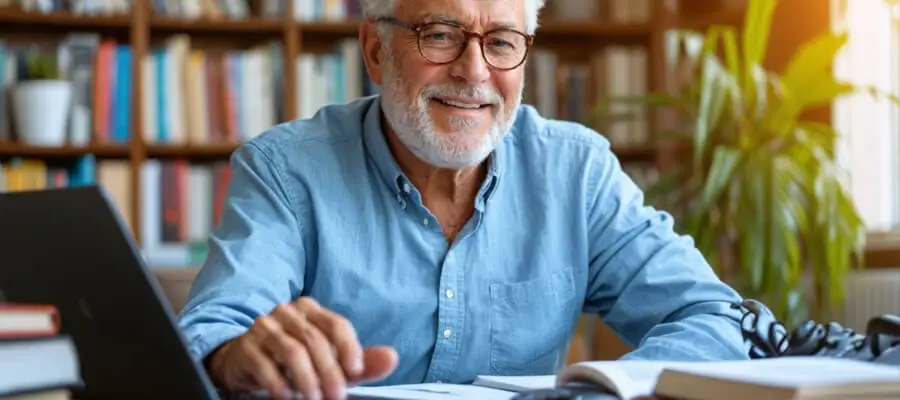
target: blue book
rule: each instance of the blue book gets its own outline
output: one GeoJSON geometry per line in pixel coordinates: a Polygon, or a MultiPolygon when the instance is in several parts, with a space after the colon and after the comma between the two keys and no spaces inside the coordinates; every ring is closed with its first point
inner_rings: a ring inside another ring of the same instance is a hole
{"type": "Polygon", "coordinates": [[[112,136],[114,142],[125,143],[129,140],[131,129],[131,64],[132,60],[131,49],[129,45],[118,45],[116,53],[116,83],[114,89],[116,93],[115,98],[115,115],[112,136]]]}
{"type": "Polygon", "coordinates": [[[157,131],[155,135],[158,142],[163,143],[169,142],[167,102],[168,94],[166,90],[168,77],[166,73],[167,51],[160,48],[155,51],[154,56],[154,61],[156,73],[156,78],[155,83],[157,86],[156,94],[157,108],[157,131]]]}
{"type": "Polygon", "coordinates": [[[86,186],[95,184],[96,180],[96,160],[93,155],[89,154],[79,158],[69,170],[68,183],[70,187],[86,186]]]}

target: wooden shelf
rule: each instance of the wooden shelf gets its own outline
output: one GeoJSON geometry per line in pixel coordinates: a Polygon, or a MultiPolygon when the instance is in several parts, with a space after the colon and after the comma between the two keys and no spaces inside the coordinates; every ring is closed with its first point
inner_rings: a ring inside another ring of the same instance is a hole
{"type": "Polygon", "coordinates": [[[70,13],[65,13],[57,12],[46,14],[35,12],[25,12],[17,8],[10,7],[6,8],[0,8],[0,31],[3,27],[13,25],[24,26],[28,26],[68,28],[87,28],[91,29],[104,28],[117,28],[126,29],[130,27],[131,21],[131,15],[74,15],[70,13]]]}
{"type": "Polygon", "coordinates": [[[648,24],[599,24],[593,21],[569,21],[550,20],[546,21],[542,21],[536,34],[539,41],[542,35],[559,36],[576,36],[599,37],[609,37],[613,38],[624,37],[648,37],[652,34],[653,30],[648,24]]]}
{"type": "Polygon", "coordinates": [[[351,35],[357,35],[360,21],[302,21],[298,23],[300,34],[310,33],[309,34],[351,35]]]}
{"type": "Polygon", "coordinates": [[[198,159],[227,159],[236,150],[239,145],[235,143],[215,143],[213,144],[191,145],[153,144],[146,144],[146,153],[149,158],[175,158],[198,159]]]}
{"type": "Polygon", "coordinates": [[[216,34],[231,33],[254,34],[270,34],[275,35],[281,33],[283,28],[283,22],[277,19],[253,18],[242,20],[231,20],[225,19],[217,20],[201,19],[193,20],[165,17],[152,17],[150,21],[150,26],[151,30],[163,31],[176,31],[192,33],[207,33],[216,34]]]}
{"type": "Polygon", "coordinates": [[[128,144],[93,144],[86,146],[45,147],[28,145],[17,143],[4,142],[6,143],[0,143],[0,157],[67,158],[73,158],[91,154],[97,157],[108,158],[125,158],[129,157],[130,152],[128,144]]]}
{"type": "Polygon", "coordinates": [[[715,25],[727,24],[739,26],[743,23],[744,13],[742,8],[729,8],[731,7],[708,13],[703,15],[681,19],[677,24],[677,29],[692,30],[697,30],[701,31],[715,25]]]}

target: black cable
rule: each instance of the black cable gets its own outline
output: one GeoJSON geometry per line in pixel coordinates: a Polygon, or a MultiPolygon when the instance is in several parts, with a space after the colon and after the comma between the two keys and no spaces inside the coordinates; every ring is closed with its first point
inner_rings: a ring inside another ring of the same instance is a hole
{"type": "Polygon", "coordinates": [[[732,308],[741,310],[742,315],[740,321],[743,338],[751,344],[749,352],[750,359],[790,356],[818,356],[848,358],[871,361],[890,349],[900,346],[900,316],[890,315],[875,316],[869,320],[865,334],[857,332],[850,328],[833,321],[822,323],[812,320],[806,321],[789,333],[784,324],[777,320],[765,305],[755,299],[747,299],[740,303],[732,304],[732,308]]]}

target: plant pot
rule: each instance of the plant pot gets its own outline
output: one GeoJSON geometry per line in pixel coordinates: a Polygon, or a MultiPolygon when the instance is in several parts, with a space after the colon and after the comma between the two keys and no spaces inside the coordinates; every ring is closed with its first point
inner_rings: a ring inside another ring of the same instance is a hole
{"type": "Polygon", "coordinates": [[[17,83],[13,89],[13,106],[16,130],[19,140],[26,144],[38,146],[62,146],[66,144],[67,123],[72,97],[72,87],[70,81],[60,80],[36,80],[17,83]]]}

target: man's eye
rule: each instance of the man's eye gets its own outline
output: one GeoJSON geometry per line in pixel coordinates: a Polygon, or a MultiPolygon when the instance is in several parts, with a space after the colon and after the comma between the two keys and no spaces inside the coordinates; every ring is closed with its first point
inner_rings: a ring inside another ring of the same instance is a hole
{"type": "Polygon", "coordinates": [[[426,36],[426,38],[430,40],[445,40],[450,39],[449,35],[446,33],[432,33],[426,36]]]}
{"type": "Polygon", "coordinates": [[[498,47],[512,47],[512,45],[510,42],[498,39],[496,39],[491,42],[492,47],[493,46],[498,47]]]}

